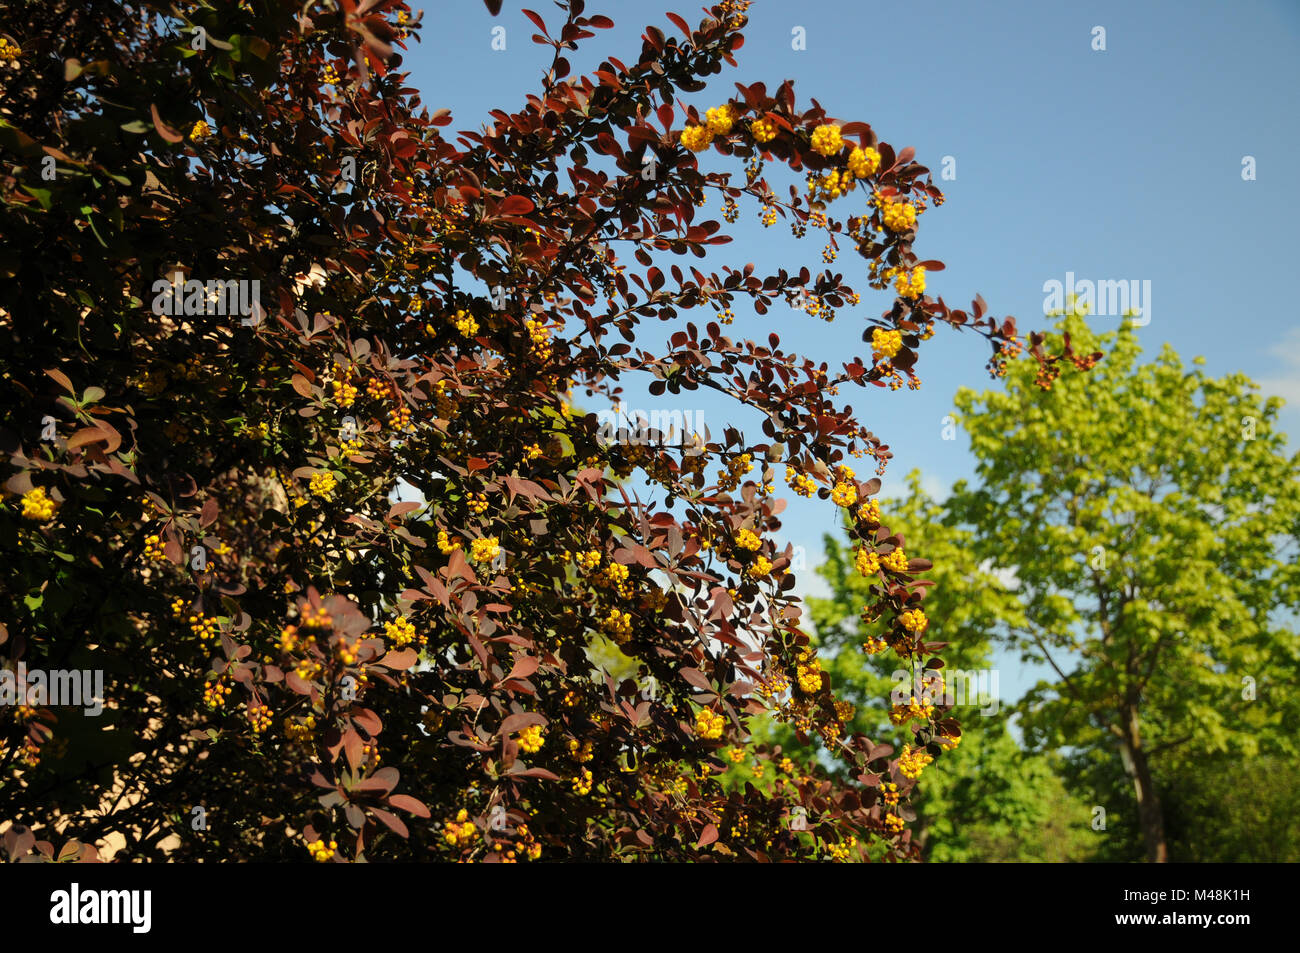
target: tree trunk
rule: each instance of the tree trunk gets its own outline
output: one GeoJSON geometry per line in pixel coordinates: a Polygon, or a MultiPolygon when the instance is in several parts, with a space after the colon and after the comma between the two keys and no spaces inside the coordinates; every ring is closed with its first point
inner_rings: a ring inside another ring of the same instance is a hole
{"type": "Polygon", "coordinates": [[[1121,744],[1125,755],[1126,767],[1133,778],[1137,802],[1139,823],[1146,849],[1148,863],[1168,863],[1168,852],[1164,828],[1163,813],[1140,735],[1137,707],[1127,707],[1122,713],[1123,721],[1121,744]]]}

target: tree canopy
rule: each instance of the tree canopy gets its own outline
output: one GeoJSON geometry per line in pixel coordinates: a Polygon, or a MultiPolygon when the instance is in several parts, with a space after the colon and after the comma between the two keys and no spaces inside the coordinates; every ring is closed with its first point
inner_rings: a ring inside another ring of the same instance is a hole
{"type": "Polygon", "coordinates": [[[908,384],[924,341],[941,325],[987,338],[994,372],[1027,346],[1044,374],[1090,362],[1066,347],[1048,353],[977,299],[968,312],[925,294],[925,275],[943,266],[913,252],[921,217],[943,198],[912,151],[797,100],[792,83],[743,85],[703,112],[679,99],[735,63],[749,4],[727,0],[693,26],[671,14],[672,33],[648,26],[639,49],[576,77],[565,54],[613,24],[570,0],[551,24],[530,13],[552,60],[537,88],[479,132],[445,133],[451,116],[425,106],[403,70],[403,51],[429,28],[405,2],[91,3],[51,0],[7,4],[0,128],[0,398],[6,499],[0,509],[0,648],[10,669],[102,671],[104,712],[96,716],[31,695],[0,712],[0,813],[8,856],[95,856],[95,844],[128,859],[836,859],[916,856],[900,805],[879,795],[891,783],[905,800],[919,768],[952,745],[957,721],[929,724],[900,750],[851,731],[805,631],[788,552],[775,549],[780,484],[851,512],[883,644],[907,660],[930,661],[919,560],[885,524],[851,458],[882,468],[890,453],[839,391],[908,384]],[[765,227],[781,219],[853,257],[863,287],[894,292],[881,317],[857,320],[869,352],[832,369],[767,341],[734,341],[723,332],[735,303],[763,314],[788,303],[841,321],[863,302],[847,276],[830,268],[757,274],[752,264],[717,262],[729,233],[698,210],[708,194],[723,197],[726,225],[747,202],[765,227]],[[657,396],[708,388],[763,416],[762,435],[728,427],[694,447],[601,438],[598,417],[579,405],[613,398],[627,376],[640,374],[657,396]],[[719,753],[765,711],[821,743],[847,771],[790,774],[770,754],[772,786],[725,787],[719,753]],[[594,662],[612,643],[634,673],[616,680],[594,662]],[[742,170],[705,173],[702,152],[742,170]]]}

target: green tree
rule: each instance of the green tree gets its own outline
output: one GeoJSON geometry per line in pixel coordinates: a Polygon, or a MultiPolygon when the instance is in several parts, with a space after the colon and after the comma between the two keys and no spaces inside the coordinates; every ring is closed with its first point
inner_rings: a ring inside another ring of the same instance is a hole
{"type": "Polygon", "coordinates": [[[1157,765],[1296,752],[1293,734],[1284,728],[1296,707],[1291,687],[1300,668],[1288,610],[1294,609],[1300,570],[1293,562],[1300,514],[1300,458],[1285,454],[1285,437],[1274,428],[1281,401],[1261,398],[1249,378],[1237,373],[1216,379],[1186,368],[1168,345],[1154,361],[1139,364],[1138,334],[1127,322],[1116,332],[1095,336],[1084,320],[1086,309],[1071,304],[1050,340],[1107,354],[1093,373],[1052,380],[1027,361],[1008,364],[1005,391],[959,391],[955,402],[977,460],[978,485],[958,484],[949,505],[952,517],[973,531],[973,557],[1015,574],[1021,614],[999,620],[998,637],[1032,661],[1050,665],[1057,678],[1037,684],[1020,703],[1026,742],[1037,751],[1069,746],[1075,775],[1098,782],[1122,765],[1136,796],[1136,822],[1149,861],[1170,859],[1157,765]]]}
{"type": "MultiPolygon", "coordinates": [[[[990,632],[1000,624],[1015,625],[1024,622],[1014,591],[971,559],[970,533],[943,523],[944,507],[924,493],[918,471],[908,474],[905,498],[879,501],[883,519],[936,564],[927,576],[935,581],[924,602],[932,636],[945,641],[945,671],[962,724],[960,745],[935,768],[924,773],[915,795],[915,839],[927,859],[934,861],[1004,860],[1009,861],[1081,859],[1087,853],[1087,807],[1069,799],[1047,756],[1024,753],[1008,729],[1005,708],[992,713],[990,701],[954,693],[968,684],[961,675],[990,672],[990,632]]],[[[898,746],[914,740],[910,720],[898,726],[890,720],[891,692],[914,682],[915,670],[903,669],[893,654],[866,654],[862,643],[877,627],[860,619],[864,604],[871,600],[870,582],[856,570],[854,552],[829,536],[825,538],[826,561],[817,571],[830,585],[832,597],[809,599],[820,654],[838,696],[855,705],[851,729],[898,746]]],[[[783,726],[767,734],[790,752],[803,750],[793,732],[783,726]]]]}

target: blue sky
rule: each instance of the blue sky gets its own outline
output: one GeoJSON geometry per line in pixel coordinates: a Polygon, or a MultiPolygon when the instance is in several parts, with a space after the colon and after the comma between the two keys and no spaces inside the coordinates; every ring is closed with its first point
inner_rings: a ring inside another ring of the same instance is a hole
{"type": "MultiPolygon", "coordinates": [[[[1204,354],[1209,375],[1243,371],[1291,403],[1282,418],[1295,446],[1300,427],[1300,321],[1286,295],[1268,293],[1296,268],[1300,140],[1294,97],[1300,89],[1300,4],[1287,0],[1232,2],[942,2],[885,10],[847,0],[754,3],[737,70],[726,69],[688,101],[702,110],[735,92],[733,83],[794,81],[801,107],[813,96],[837,119],[866,121],[895,149],[911,145],[948,196],[945,204],[924,214],[916,249],[922,258],[941,258],[948,270],[928,276],[928,291],[962,307],[979,291],[996,314],[1014,314],[1022,331],[1043,327],[1044,283],[1055,279],[1150,281],[1149,323],[1139,333],[1149,356],[1170,342],[1186,359],[1204,354]],[[945,155],[955,161],[955,180],[937,179],[945,155]],[[1242,179],[1245,156],[1254,157],[1255,180],[1242,179]],[[1095,26],[1105,29],[1105,51],[1094,50],[1095,26]],[[792,49],[795,27],[802,27],[807,49],[792,49]]],[[[534,29],[513,0],[493,19],[480,1],[462,0],[426,9],[431,28],[403,65],[430,108],[450,107],[454,129],[477,129],[493,107],[516,111],[551,60],[549,50],[529,41],[534,29]],[[505,27],[505,50],[492,49],[493,27],[505,27]]],[[[959,386],[994,387],[982,370],[988,349],[980,338],[941,330],[920,353],[921,392],[856,391],[848,400],[895,454],[882,493],[897,492],[908,469],[920,468],[932,493],[974,472],[965,437],[943,441],[941,423],[959,386]]],[[[862,321],[888,308],[889,296],[866,289],[864,261],[844,252],[835,266],[864,292],[860,310],[844,309],[832,325],[780,306],[761,318],[739,310],[732,336],[764,338],[776,330],[786,346],[836,367],[850,354],[863,354],[862,321]]],[[[589,72],[608,54],[634,63],[647,23],[674,32],[664,10],[698,23],[700,5],[659,0],[588,0],[587,14],[606,14],[616,22],[570,56],[576,71],[589,72]]],[[[821,268],[821,241],[794,241],[784,223],[762,230],[755,209],[743,205],[733,243],[715,250],[708,265],[821,268]]],[[[785,538],[807,550],[806,592],[822,589],[813,575],[823,533],[836,531],[832,504],[794,500],[787,512],[785,538]]],[[[1001,659],[1003,698],[1016,698],[1033,675],[1012,659],[1001,659]]],[[[736,417],[722,403],[691,397],[713,430],[736,417]]],[[[646,346],[654,351],[672,330],[646,324],[646,346]]],[[[628,404],[650,410],[671,406],[644,398],[630,386],[628,404]]],[[[548,2],[528,4],[552,25],[562,18],[548,2]]],[[[1092,325],[1109,331],[1118,319],[1096,316],[1092,325]]]]}

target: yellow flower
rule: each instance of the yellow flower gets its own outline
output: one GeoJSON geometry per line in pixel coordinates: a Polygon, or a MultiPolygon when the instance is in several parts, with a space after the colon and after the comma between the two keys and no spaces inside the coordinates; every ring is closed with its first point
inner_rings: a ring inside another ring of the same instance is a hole
{"type": "Polygon", "coordinates": [[[796,669],[797,679],[801,689],[808,694],[813,694],[822,688],[823,680],[820,662],[809,653],[806,649],[801,656],[796,669]]]}
{"type": "Polygon", "coordinates": [[[880,560],[877,554],[863,547],[858,549],[855,558],[855,565],[860,574],[867,578],[878,574],[880,566],[880,560]]]}
{"type": "Polygon", "coordinates": [[[471,545],[470,557],[474,562],[487,563],[495,559],[500,552],[499,541],[497,537],[485,537],[487,538],[472,540],[471,545]]]}
{"type": "Polygon", "coordinates": [[[925,269],[922,265],[911,269],[910,275],[908,271],[900,271],[895,280],[895,286],[899,295],[908,298],[914,298],[922,296],[926,290],[925,269]]]}
{"type": "Polygon", "coordinates": [[[905,232],[915,226],[917,218],[917,210],[910,202],[902,201],[891,201],[884,204],[881,211],[884,224],[891,231],[897,233],[905,232]]]}
{"type": "Polygon", "coordinates": [[[453,323],[461,335],[468,338],[472,338],[479,331],[479,326],[475,319],[464,310],[458,310],[453,317],[453,323]]]}
{"type": "Polygon", "coordinates": [[[404,616],[399,616],[393,621],[385,623],[385,632],[397,648],[401,648],[416,640],[417,636],[414,625],[404,616]]]}
{"type": "Polygon", "coordinates": [[[843,143],[841,133],[838,127],[830,124],[824,124],[817,127],[812,134],[811,141],[812,149],[824,156],[833,156],[842,149],[843,143]]]}
{"type": "Polygon", "coordinates": [[[631,636],[633,629],[632,620],[629,612],[623,611],[613,608],[601,622],[601,629],[617,642],[621,644],[631,636]]]}
{"type": "Polygon", "coordinates": [[[685,128],[681,134],[681,144],[690,151],[699,152],[707,148],[712,141],[712,134],[707,125],[698,125],[685,128]]]}
{"type": "Polygon", "coordinates": [[[338,845],[336,841],[332,840],[327,843],[322,839],[318,839],[307,844],[307,847],[313,859],[318,862],[327,862],[333,858],[337,849],[338,845]]]}
{"type": "Polygon", "coordinates": [[[713,135],[725,135],[729,133],[736,118],[735,113],[729,103],[721,106],[706,110],[706,122],[709,132],[713,135]]]}
{"type": "Polygon", "coordinates": [[[529,725],[520,732],[517,740],[520,749],[528,753],[534,753],[540,750],[545,740],[545,735],[540,725],[529,725]]]}
{"type": "Polygon", "coordinates": [[[55,510],[55,502],[47,496],[43,487],[36,487],[23,494],[22,501],[22,514],[24,518],[39,522],[47,522],[53,518],[55,510]]]}
{"type": "Polygon", "coordinates": [[[894,358],[902,346],[902,336],[900,331],[877,328],[872,331],[872,349],[888,358],[894,358]]]}
{"type": "Polygon", "coordinates": [[[848,161],[848,169],[855,178],[865,178],[873,174],[878,170],[881,160],[880,154],[873,148],[854,147],[850,154],[848,161]]]}
{"type": "Polygon", "coordinates": [[[902,573],[907,571],[908,563],[908,559],[904,552],[901,548],[897,548],[881,558],[881,565],[894,572],[902,573]]]}
{"type": "Polygon", "coordinates": [[[839,506],[847,507],[851,506],[856,502],[857,496],[857,488],[851,483],[842,481],[835,484],[832,490],[831,496],[834,503],[839,506]]]}
{"type": "Polygon", "coordinates": [[[914,780],[918,778],[926,766],[933,762],[934,758],[921,748],[913,749],[911,745],[905,745],[898,761],[899,770],[904,776],[914,780]]]}
{"type": "Polygon", "coordinates": [[[204,120],[199,120],[192,125],[189,136],[193,141],[200,141],[208,137],[211,133],[210,125],[204,120]]]}
{"type": "Polygon", "coordinates": [[[761,546],[761,540],[759,536],[748,529],[742,529],[737,533],[736,540],[737,547],[743,549],[751,551],[757,551],[761,546]]]}
{"type": "Polygon", "coordinates": [[[703,740],[716,740],[722,736],[725,723],[723,716],[709,709],[701,709],[697,715],[696,732],[703,740]]]}
{"type": "Polygon", "coordinates": [[[312,495],[326,499],[330,498],[337,485],[337,481],[333,474],[326,472],[320,472],[312,476],[309,483],[309,490],[312,495]]]}
{"type": "Polygon", "coordinates": [[[928,619],[923,611],[919,608],[914,608],[906,611],[900,615],[899,619],[901,624],[912,633],[919,634],[927,629],[928,623],[928,619]]]}
{"type": "Polygon", "coordinates": [[[772,121],[766,118],[754,119],[750,126],[750,130],[754,141],[761,144],[769,142],[777,136],[778,132],[776,124],[772,121]]]}

